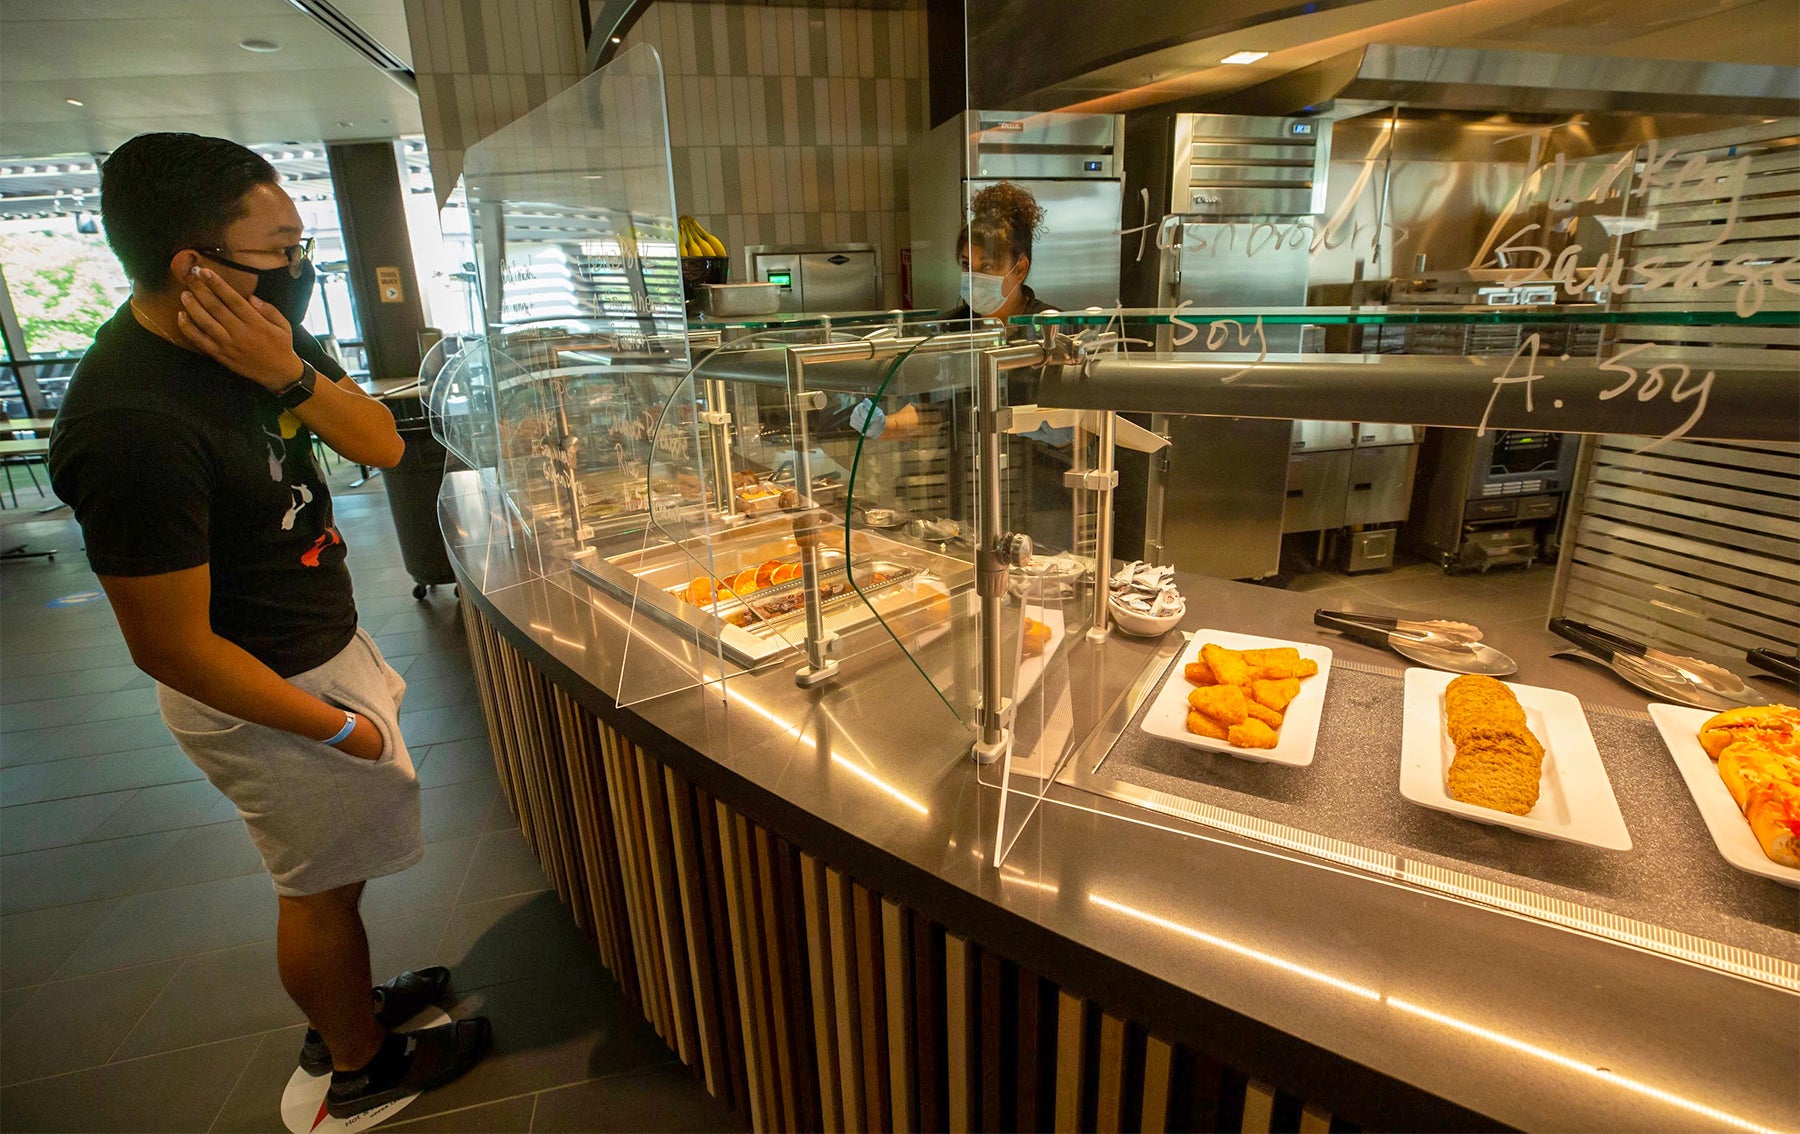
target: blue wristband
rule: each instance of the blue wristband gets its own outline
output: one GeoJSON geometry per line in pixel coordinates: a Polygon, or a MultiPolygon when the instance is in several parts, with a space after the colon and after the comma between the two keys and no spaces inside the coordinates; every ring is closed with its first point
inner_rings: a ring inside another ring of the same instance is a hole
{"type": "Polygon", "coordinates": [[[321,743],[334,747],[346,739],[354,731],[358,718],[354,713],[347,712],[345,723],[336,734],[321,743]]]}

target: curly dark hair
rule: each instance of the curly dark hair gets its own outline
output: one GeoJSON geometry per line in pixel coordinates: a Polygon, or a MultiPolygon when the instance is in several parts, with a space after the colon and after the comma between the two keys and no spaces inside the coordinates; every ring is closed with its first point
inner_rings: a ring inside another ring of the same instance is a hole
{"type": "Polygon", "coordinates": [[[1009,181],[1002,181],[980,191],[972,199],[969,223],[958,238],[958,253],[963,253],[972,243],[991,259],[1009,258],[1015,260],[1031,256],[1035,237],[1044,225],[1045,211],[1029,191],[1009,181]]]}
{"type": "Polygon", "coordinates": [[[216,243],[218,234],[244,213],[243,197],[258,184],[278,182],[278,173],[263,157],[234,141],[185,133],[152,133],[135,136],[110,154],[101,166],[101,216],[107,239],[132,282],[155,287],[164,276],[174,255],[184,248],[216,243]]]}

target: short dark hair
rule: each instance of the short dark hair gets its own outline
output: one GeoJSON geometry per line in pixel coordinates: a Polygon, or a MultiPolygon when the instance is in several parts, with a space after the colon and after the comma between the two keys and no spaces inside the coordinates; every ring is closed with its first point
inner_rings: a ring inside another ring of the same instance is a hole
{"type": "Polygon", "coordinates": [[[269,162],[245,146],[229,140],[186,133],[163,132],[138,135],[114,150],[101,167],[101,213],[107,240],[133,283],[158,284],[173,256],[182,249],[217,244],[223,229],[244,214],[243,196],[258,184],[278,182],[279,176],[269,162]]]}

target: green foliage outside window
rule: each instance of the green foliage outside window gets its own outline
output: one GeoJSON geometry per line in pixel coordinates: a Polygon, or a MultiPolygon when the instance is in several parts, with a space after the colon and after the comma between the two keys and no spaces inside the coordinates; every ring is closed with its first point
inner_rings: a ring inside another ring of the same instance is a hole
{"type": "Polygon", "coordinates": [[[102,237],[70,231],[23,231],[15,229],[0,233],[0,262],[28,350],[37,355],[81,353],[89,346],[99,327],[114,313],[130,291],[128,282],[102,237]]]}

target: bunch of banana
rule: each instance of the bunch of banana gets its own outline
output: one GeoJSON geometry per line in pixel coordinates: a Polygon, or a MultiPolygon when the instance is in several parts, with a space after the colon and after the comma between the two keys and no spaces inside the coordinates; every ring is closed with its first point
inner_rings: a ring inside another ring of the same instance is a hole
{"type": "Polygon", "coordinates": [[[691,216],[683,215],[678,218],[681,255],[685,257],[725,257],[727,253],[722,241],[708,232],[691,216]]]}

